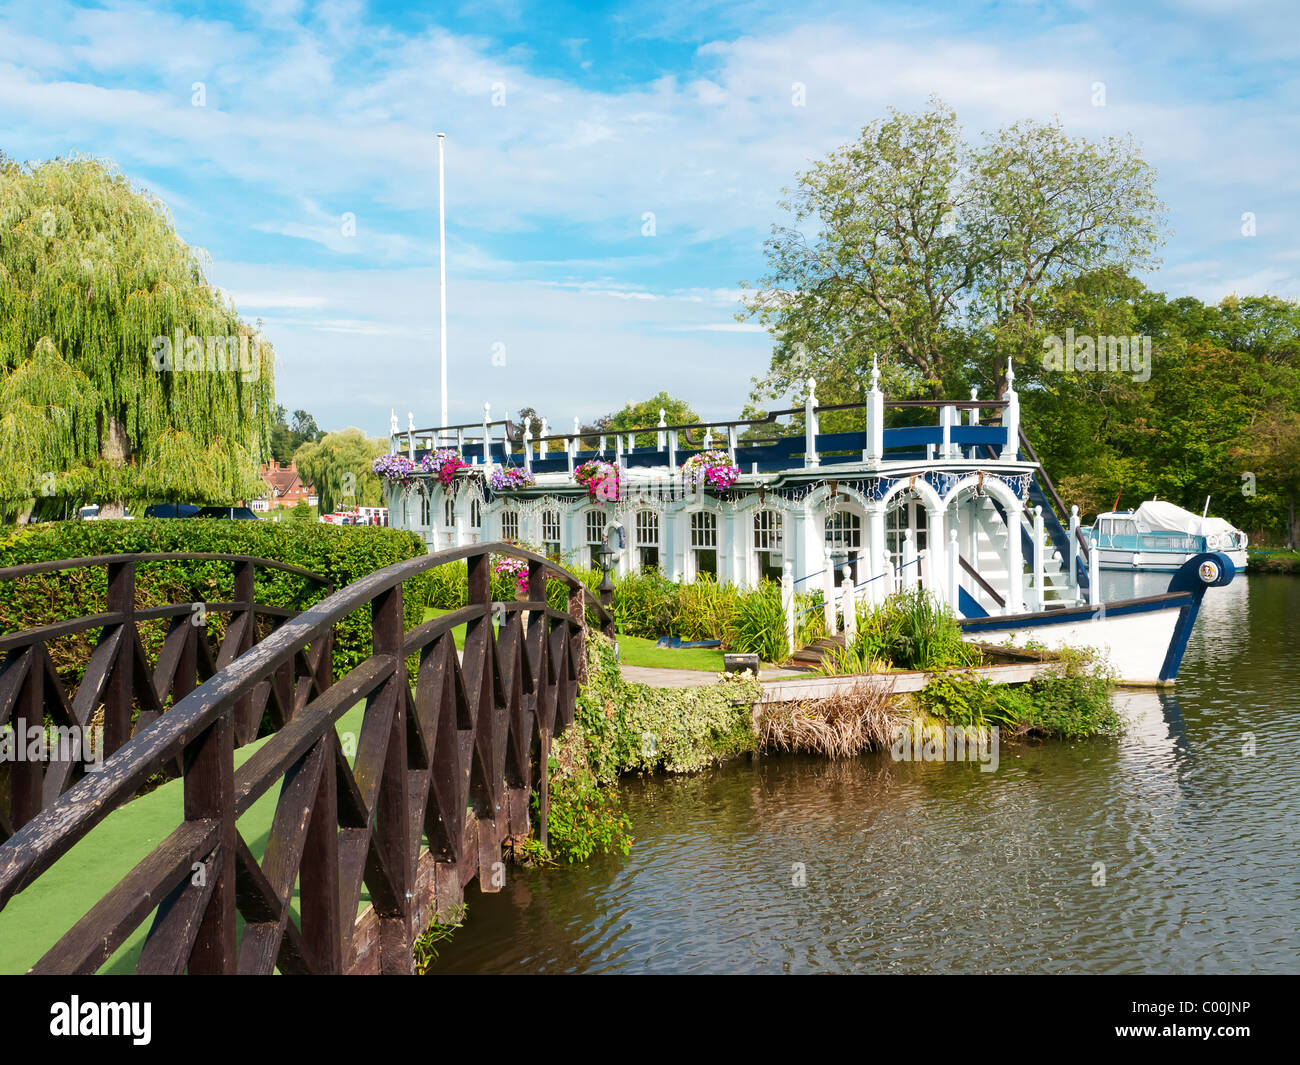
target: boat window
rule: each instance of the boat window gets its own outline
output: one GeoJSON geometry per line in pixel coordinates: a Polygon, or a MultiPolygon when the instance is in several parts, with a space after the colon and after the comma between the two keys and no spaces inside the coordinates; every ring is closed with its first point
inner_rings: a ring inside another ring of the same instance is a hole
{"type": "Polygon", "coordinates": [[[1137,529],[1136,524],[1133,520],[1116,521],[1116,530],[1119,535],[1137,535],[1137,529]]]}

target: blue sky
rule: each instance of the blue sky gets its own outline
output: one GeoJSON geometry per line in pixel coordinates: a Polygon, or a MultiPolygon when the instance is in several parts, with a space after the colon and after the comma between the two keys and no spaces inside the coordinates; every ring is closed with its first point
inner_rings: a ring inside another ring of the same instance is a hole
{"type": "Polygon", "coordinates": [[[767,361],[768,337],[735,317],[739,281],[762,275],[761,244],[777,214],[776,198],[797,172],[894,106],[917,109],[933,93],[954,107],[971,136],[1020,118],[1059,116],[1072,136],[1133,135],[1157,169],[1173,232],[1151,285],[1212,300],[1234,291],[1299,298],[1300,40],[1289,4],[1209,0],[1178,2],[835,4],[772,2],[590,3],[512,0],[425,5],[267,0],[246,4],[41,3],[0,3],[0,149],[22,161],[78,152],[107,158],[168,203],[182,237],[211,255],[211,276],[250,321],[260,318],[276,348],[279,401],[314,412],[322,426],[386,433],[390,407],[433,425],[438,405],[436,130],[446,131],[451,415],[458,422],[531,404],[564,426],[666,389],[687,399],[706,417],[732,417],[767,361]],[[1093,83],[1105,83],[1106,106],[1093,106],[1093,83]],[[1256,236],[1241,234],[1246,211],[1256,214],[1256,236]],[[806,85],[805,105],[792,105],[793,83],[806,85]]]}

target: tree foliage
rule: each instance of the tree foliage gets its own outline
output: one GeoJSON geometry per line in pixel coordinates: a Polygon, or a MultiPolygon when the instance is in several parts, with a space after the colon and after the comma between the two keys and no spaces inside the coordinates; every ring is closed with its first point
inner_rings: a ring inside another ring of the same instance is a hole
{"type": "Polygon", "coordinates": [[[388,451],[388,440],[380,438],[368,439],[360,429],[350,427],[339,432],[326,434],[320,440],[302,444],[294,454],[293,459],[302,478],[316,488],[321,513],[331,512],[341,506],[377,506],[385,504],[381,480],[372,470],[374,460],[388,451]]]}
{"type": "Polygon", "coordinates": [[[111,504],[151,498],[226,503],[258,493],[257,462],[267,452],[274,391],[272,354],[206,277],[201,254],[179,239],[163,203],[135,188],[109,164],[79,156],[23,167],[0,158],[0,480],[0,507],[12,514],[38,497],[111,504]],[[169,369],[157,337],[179,342],[169,369]]]}
{"type": "Polygon", "coordinates": [[[792,214],[790,224],[777,224],[765,245],[769,272],[746,299],[741,318],[755,317],[773,332],[775,344],[770,372],[756,387],[756,397],[789,394],[808,375],[828,384],[832,402],[857,399],[874,357],[880,356],[892,393],[943,395],[965,385],[976,367],[1001,391],[1008,360],[1034,351],[1040,307],[1055,286],[1068,276],[1109,268],[1124,270],[1151,263],[1160,238],[1163,207],[1154,193],[1154,173],[1129,141],[1067,138],[1059,123],[1021,122],[997,131],[976,146],[963,141],[955,112],[936,99],[920,115],[893,111],[801,175],[780,205],[792,214]]]}
{"type": "MultiPolygon", "coordinates": [[[[636,403],[628,403],[620,410],[597,419],[595,429],[605,432],[619,432],[632,429],[658,425],[662,411],[666,424],[692,424],[700,421],[699,416],[687,402],[662,391],[649,399],[636,403]]],[[[653,446],[657,440],[654,433],[637,434],[635,443],[637,447],[653,446]]]]}

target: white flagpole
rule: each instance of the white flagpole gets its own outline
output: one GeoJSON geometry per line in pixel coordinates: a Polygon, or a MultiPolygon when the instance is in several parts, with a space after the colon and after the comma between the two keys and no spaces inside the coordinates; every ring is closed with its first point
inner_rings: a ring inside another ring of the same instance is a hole
{"type": "Polygon", "coordinates": [[[437,133],[438,142],[439,212],[440,268],[440,295],[441,355],[440,370],[441,392],[441,417],[440,426],[446,426],[448,422],[447,338],[446,282],[445,218],[444,167],[444,152],[445,134],[441,132],[437,133]]]}

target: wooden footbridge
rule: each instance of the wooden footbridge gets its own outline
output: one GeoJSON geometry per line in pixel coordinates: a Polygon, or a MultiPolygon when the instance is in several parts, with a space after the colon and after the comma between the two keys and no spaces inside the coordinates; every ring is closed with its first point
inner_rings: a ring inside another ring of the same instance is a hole
{"type": "Polygon", "coordinates": [[[411,973],[413,940],[434,914],[454,911],[471,879],[495,891],[504,840],[529,832],[529,794],[539,794],[538,828],[544,839],[548,806],[546,769],[551,740],[572,721],[578,685],[584,679],[587,624],[612,632],[612,617],[575,577],[542,557],[500,542],[448,550],[386,567],[333,592],[317,574],[267,560],[235,555],[116,555],[2,568],[0,582],[105,568],[107,599],[100,613],[0,636],[0,725],[24,721],[80,731],[102,720],[103,751],[61,751],[44,760],[12,760],[0,769],[0,910],[22,893],[41,893],[42,876],[109,817],[162,779],[180,777],[184,810],[175,828],[115,886],[85,899],[85,912],[30,970],[41,973],[94,973],[149,922],[134,971],[152,973],[411,973]],[[135,572],[143,564],[227,561],[233,568],[233,600],[136,609],[135,572]],[[405,630],[402,583],[437,567],[463,560],[468,566],[468,606],[405,630]],[[257,602],[257,572],[266,567],[318,584],[319,601],[297,610],[257,602]],[[342,676],[334,676],[334,633],[339,622],[355,614],[367,620],[371,636],[366,657],[342,676]],[[493,554],[523,558],[528,564],[528,601],[493,602],[490,567],[493,554]],[[98,635],[76,686],[62,682],[49,650],[61,637],[98,635]],[[238,819],[278,785],[279,792],[260,861],[241,832],[238,819]],[[357,704],[365,704],[353,758],[344,750],[336,725],[357,704]],[[162,621],[168,632],[155,659],[146,653],[139,625],[162,621]],[[546,605],[552,581],[564,585],[567,611],[546,605]],[[225,625],[219,647],[209,627],[194,619],[216,615],[225,625]],[[464,625],[464,654],[458,654],[453,632],[464,625]],[[256,742],[252,755],[237,761],[237,748],[256,742]]]}

